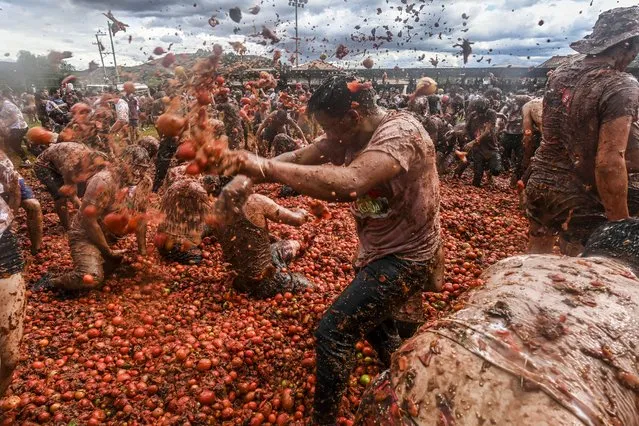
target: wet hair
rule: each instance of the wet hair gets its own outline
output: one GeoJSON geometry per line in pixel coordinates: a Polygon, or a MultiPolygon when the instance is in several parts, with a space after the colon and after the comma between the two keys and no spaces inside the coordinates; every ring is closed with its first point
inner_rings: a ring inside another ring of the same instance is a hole
{"type": "Polygon", "coordinates": [[[501,99],[502,97],[502,90],[499,88],[489,88],[484,92],[484,96],[487,98],[492,99],[501,99]]]}
{"type": "Polygon", "coordinates": [[[365,114],[376,109],[375,92],[373,88],[362,88],[355,93],[351,92],[348,87],[348,83],[355,81],[355,77],[351,75],[339,74],[330,77],[323,82],[315,91],[309,100],[307,107],[307,112],[310,116],[321,112],[335,118],[344,116],[348,111],[352,109],[352,103],[357,102],[361,111],[365,114]]]}
{"type": "Polygon", "coordinates": [[[588,257],[598,256],[615,259],[622,262],[632,268],[635,272],[639,272],[639,219],[632,218],[628,219],[607,223],[597,229],[590,237],[586,244],[582,257],[588,257]]]}
{"type": "Polygon", "coordinates": [[[149,167],[151,165],[151,161],[147,150],[142,147],[138,145],[130,145],[123,151],[120,158],[122,163],[128,166],[134,166],[132,165],[149,167]]]}
{"type": "Polygon", "coordinates": [[[233,177],[225,176],[209,175],[205,175],[201,177],[201,181],[202,185],[208,193],[216,197],[218,197],[225,185],[232,181],[233,177]]]}

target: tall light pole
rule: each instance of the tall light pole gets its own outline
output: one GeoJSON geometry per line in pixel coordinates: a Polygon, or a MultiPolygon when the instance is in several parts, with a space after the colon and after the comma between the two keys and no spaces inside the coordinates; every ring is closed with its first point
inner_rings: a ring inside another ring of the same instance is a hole
{"type": "Polygon", "coordinates": [[[308,2],[308,0],[289,0],[289,6],[295,6],[295,37],[296,43],[295,56],[296,66],[299,66],[299,47],[298,24],[298,8],[300,7],[303,9],[308,2]]]}
{"type": "Polygon", "coordinates": [[[99,51],[104,77],[105,83],[108,79],[106,68],[104,63],[103,50],[103,46],[100,40],[100,37],[102,37],[106,35],[106,34],[99,30],[98,30],[96,34],[95,33],[96,41],[98,43],[94,43],[97,45],[99,51]]]}
{"type": "Polygon", "coordinates": [[[117,64],[115,51],[112,34],[111,25],[109,21],[107,21],[107,24],[110,40],[111,45],[114,64],[115,74],[116,84],[120,83],[118,70],[117,68],[117,64]]]}

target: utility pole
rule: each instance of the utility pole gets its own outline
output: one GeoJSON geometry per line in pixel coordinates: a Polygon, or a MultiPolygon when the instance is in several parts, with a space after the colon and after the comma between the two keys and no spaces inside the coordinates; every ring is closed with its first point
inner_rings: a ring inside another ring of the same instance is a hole
{"type": "Polygon", "coordinates": [[[116,84],[120,83],[118,70],[117,65],[116,56],[114,46],[112,33],[111,26],[109,21],[107,21],[107,24],[110,40],[111,45],[114,64],[115,74],[116,84]]]}
{"type": "Polygon", "coordinates": [[[298,23],[298,8],[300,7],[303,9],[308,2],[308,0],[289,0],[289,6],[295,6],[295,42],[296,40],[295,56],[296,66],[299,66],[299,46],[298,23]]]}
{"type": "Polygon", "coordinates": [[[104,75],[105,82],[108,81],[108,77],[104,61],[103,54],[103,46],[100,40],[100,37],[102,37],[106,35],[106,34],[99,30],[98,30],[96,34],[95,33],[96,41],[95,45],[97,45],[99,52],[102,67],[104,75]]]}

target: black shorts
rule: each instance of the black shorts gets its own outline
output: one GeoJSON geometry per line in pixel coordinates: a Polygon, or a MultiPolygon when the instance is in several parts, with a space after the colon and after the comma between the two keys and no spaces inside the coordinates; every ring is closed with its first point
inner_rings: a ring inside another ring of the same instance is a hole
{"type": "Polygon", "coordinates": [[[64,185],[64,180],[61,174],[46,166],[40,165],[36,163],[34,167],[34,172],[39,181],[45,186],[47,190],[51,195],[54,201],[58,200],[64,197],[59,193],[59,189],[64,185]]]}

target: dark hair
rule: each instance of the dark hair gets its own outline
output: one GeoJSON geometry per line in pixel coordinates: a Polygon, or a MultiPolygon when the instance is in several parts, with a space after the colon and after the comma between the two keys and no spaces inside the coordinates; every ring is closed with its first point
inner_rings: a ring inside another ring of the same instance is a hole
{"type": "Polygon", "coordinates": [[[120,157],[120,161],[124,164],[128,166],[150,166],[151,162],[149,155],[146,149],[138,145],[128,145],[122,153],[120,157]]]}
{"type": "Polygon", "coordinates": [[[586,245],[582,256],[586,257],[599,256],[615,259],[625,263],[636,271],[639,271],[639,219],[631,218],[629,219],[607,223],[597,229],[590,237],[586,245]]]}
{"type": "Polygon", "coordinates": [[[323,82],[315,91],[309,100],[307,107],[307,114],[312,115],[322,112],[331,117],[341,117],[352,109],[352,103],[357,102],[361,110],[365,113],[376,109],[375,96],[375,90],[371,87],[361,87],[353,93],[348,87],[349,83],[357,80],[353,75],[339,74],[330,77],[323,82]]]}
{"type": "Polygon", "coordinates": [[[492,99],[501,99],[502,95],[502,90],[499,88],[489,88],[484,92],[484,96],[487,98],[492,99]]]}

